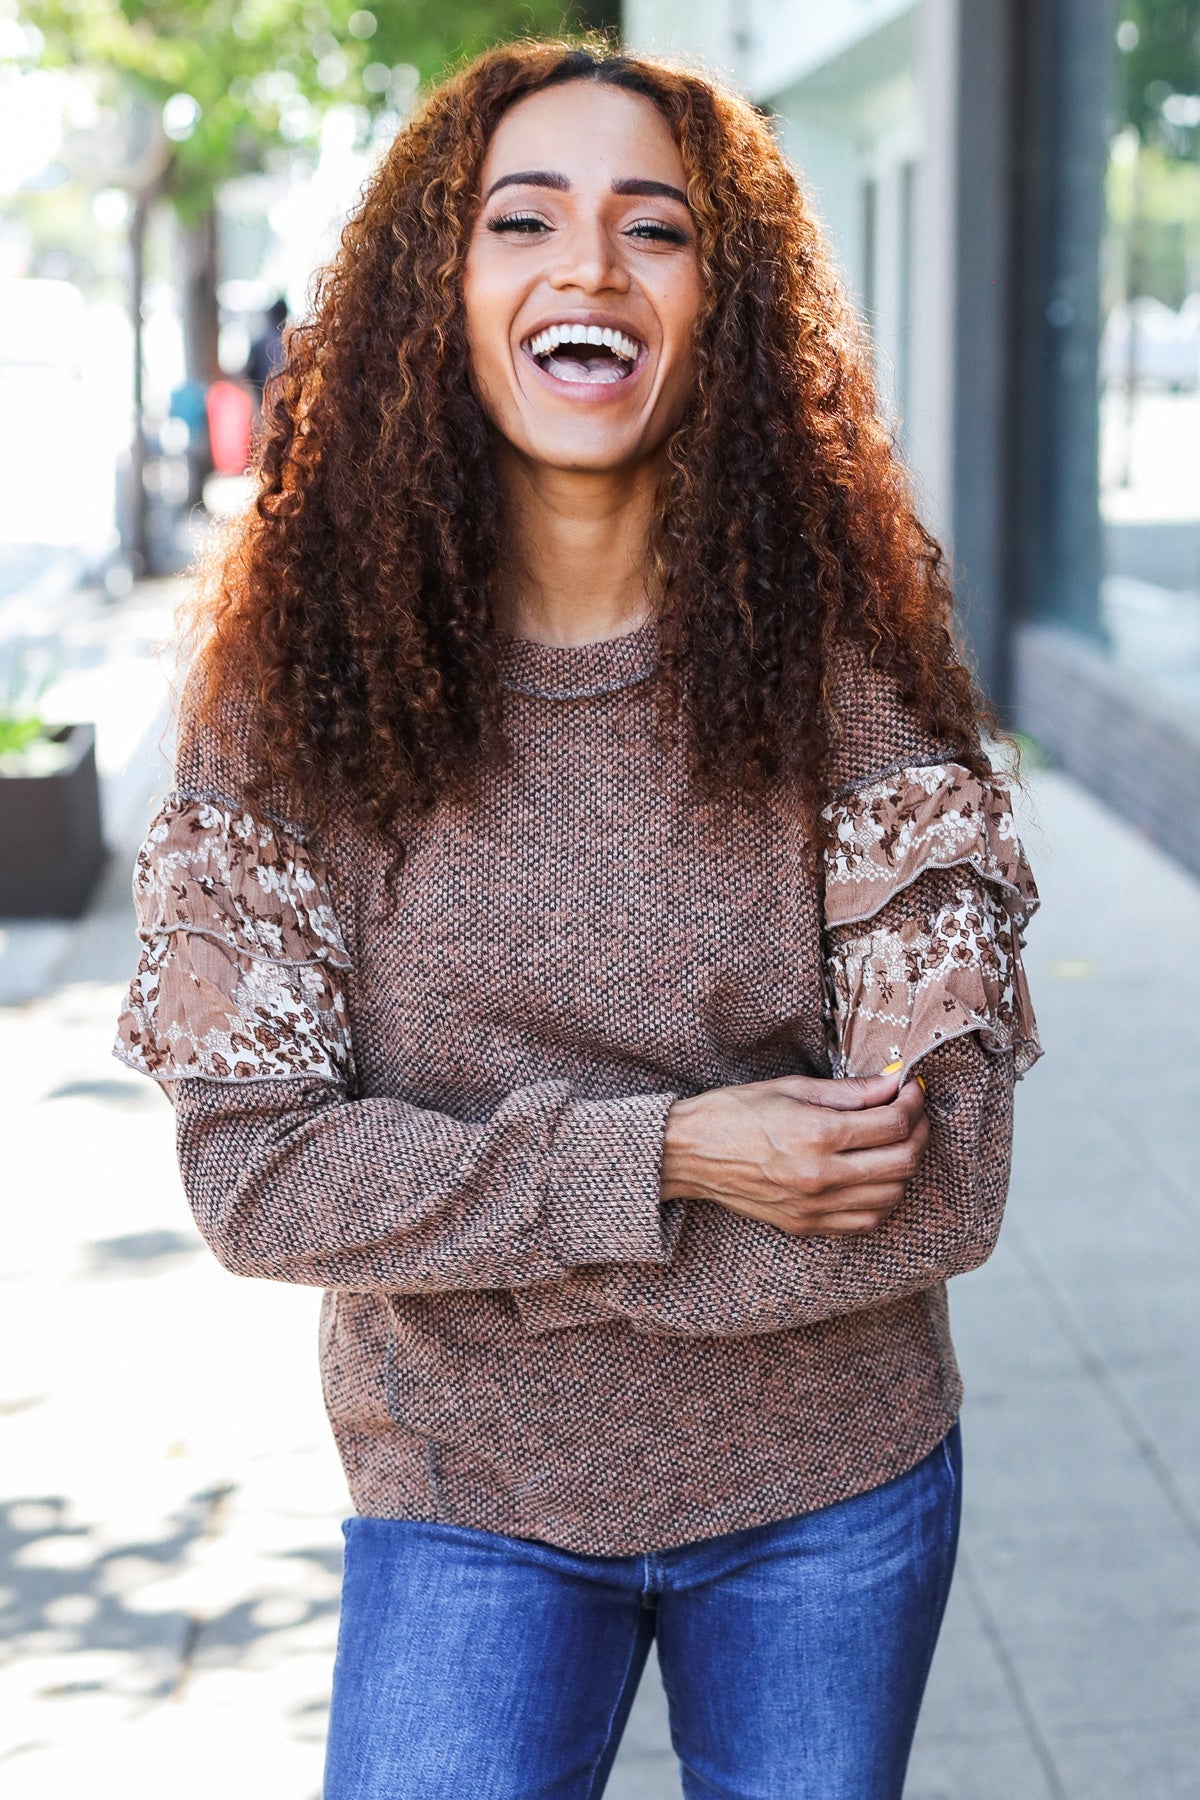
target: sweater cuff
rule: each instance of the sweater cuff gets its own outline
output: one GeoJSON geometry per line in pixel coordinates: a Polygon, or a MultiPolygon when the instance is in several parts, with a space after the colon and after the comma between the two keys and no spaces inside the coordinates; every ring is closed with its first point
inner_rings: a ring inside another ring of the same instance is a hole
{"type": "Polygon", "coordinates": [[[547,1226],[553,1252],[563,1268],[611,1262],[665,1263],[672,1253],[677,1232],[668,1229],[661,1202],[661,1167],[667,1115],[677,1096],[670,1092],[591,1102],[579,1100],[567,1110],[556,1132],[547,1187],[547,1226]]]}

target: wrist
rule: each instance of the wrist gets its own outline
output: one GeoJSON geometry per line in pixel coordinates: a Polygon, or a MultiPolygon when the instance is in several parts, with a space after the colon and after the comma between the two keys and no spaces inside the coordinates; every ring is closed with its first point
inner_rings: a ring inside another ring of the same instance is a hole
{"type": "Polygon", "coordinates": [[[702,1123],[707,1095],[701,1095],[675,1101],[668,1111],[665,1123],[660,1181],[660,1196],[663,1201],[678,1199],[704,1197],[704,1185],[700,1178],[700,1147],[702,1140],[702,1123]]]}

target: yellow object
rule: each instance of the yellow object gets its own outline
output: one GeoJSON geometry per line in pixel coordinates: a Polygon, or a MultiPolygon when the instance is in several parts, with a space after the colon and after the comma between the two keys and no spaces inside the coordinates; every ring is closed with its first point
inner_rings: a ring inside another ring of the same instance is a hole
{"type": "MultiPolygon", "coordinates": [[[[885,1075],[899,1072],[903,1066],[902,1062],[898,1060],[890,1063],[883,1068],[881,1074],[885,1075]]],[[[925,1082],[919,1074],[914,1077],[921,1086],[923,1091],[927,1091],[925,1082]]]]}

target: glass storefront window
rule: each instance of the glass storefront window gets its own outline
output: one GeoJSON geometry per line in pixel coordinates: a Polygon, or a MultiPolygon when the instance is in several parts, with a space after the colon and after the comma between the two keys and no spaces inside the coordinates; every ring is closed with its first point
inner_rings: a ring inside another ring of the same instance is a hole
{"type": "Polygon", "coordinates": [[[1102,615],[1115,659],[1168,696],[1200,712],[1200,3],[1143,0],[1123,6],[1114,44],[1116,109],[1106,182],[1106,227],[1102,273],[1105,321],[1101,345],[1101,504],[1103,535],[1102,615]]]}

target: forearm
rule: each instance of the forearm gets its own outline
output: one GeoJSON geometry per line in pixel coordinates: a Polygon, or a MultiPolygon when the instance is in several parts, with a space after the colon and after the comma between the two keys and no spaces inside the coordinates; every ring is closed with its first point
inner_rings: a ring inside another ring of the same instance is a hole
{"type": "MultiPolygon", "coordinates": [[[[938,1048],[923,1063],[929,1084],[932,1131],[928,1149],[903,1203],[879,1228],[862,1236],[795,1235],[704,1200],[676,1201],[685,1214],[674,1255],[666,1267],[635,1270],[616,1266],[583,1270],[570,1277],[525,1290],[517,1297],[527,1329],[534,1333],[616,1319],[649,1333],[713,1336],[755,1335],[803,1326],[843,1313],[878,1305],[930,1287],[985,1260],[996,1242],[1007,1189],[1011,1141],[1013,1077],[1011,1057],[989,1055],[972,1036],[938,1048]]],[[[673,1155],[663,1156],[670,1186],[683,1179],[673,1155]]]]}
{"type": "Polygon", "coordinates": [[[610,1103],[574,1103],[564,1082],[543,1082],[513,1093],[480,1125],[390,1099],[350,1100],[332,1084],[312,1081],[244,1084],[183,1081],[176,1096],[178,1149],[186,1191],[202,1233],[222,1264],[236,1273],[316,1285],[422,1293],[457,1288],[517,1288],[612,1258],[636,1267],[670,1255],[669,1218],[658,1205],[662,1126],[672,1095],[647,1095],[610,1103]]]}

